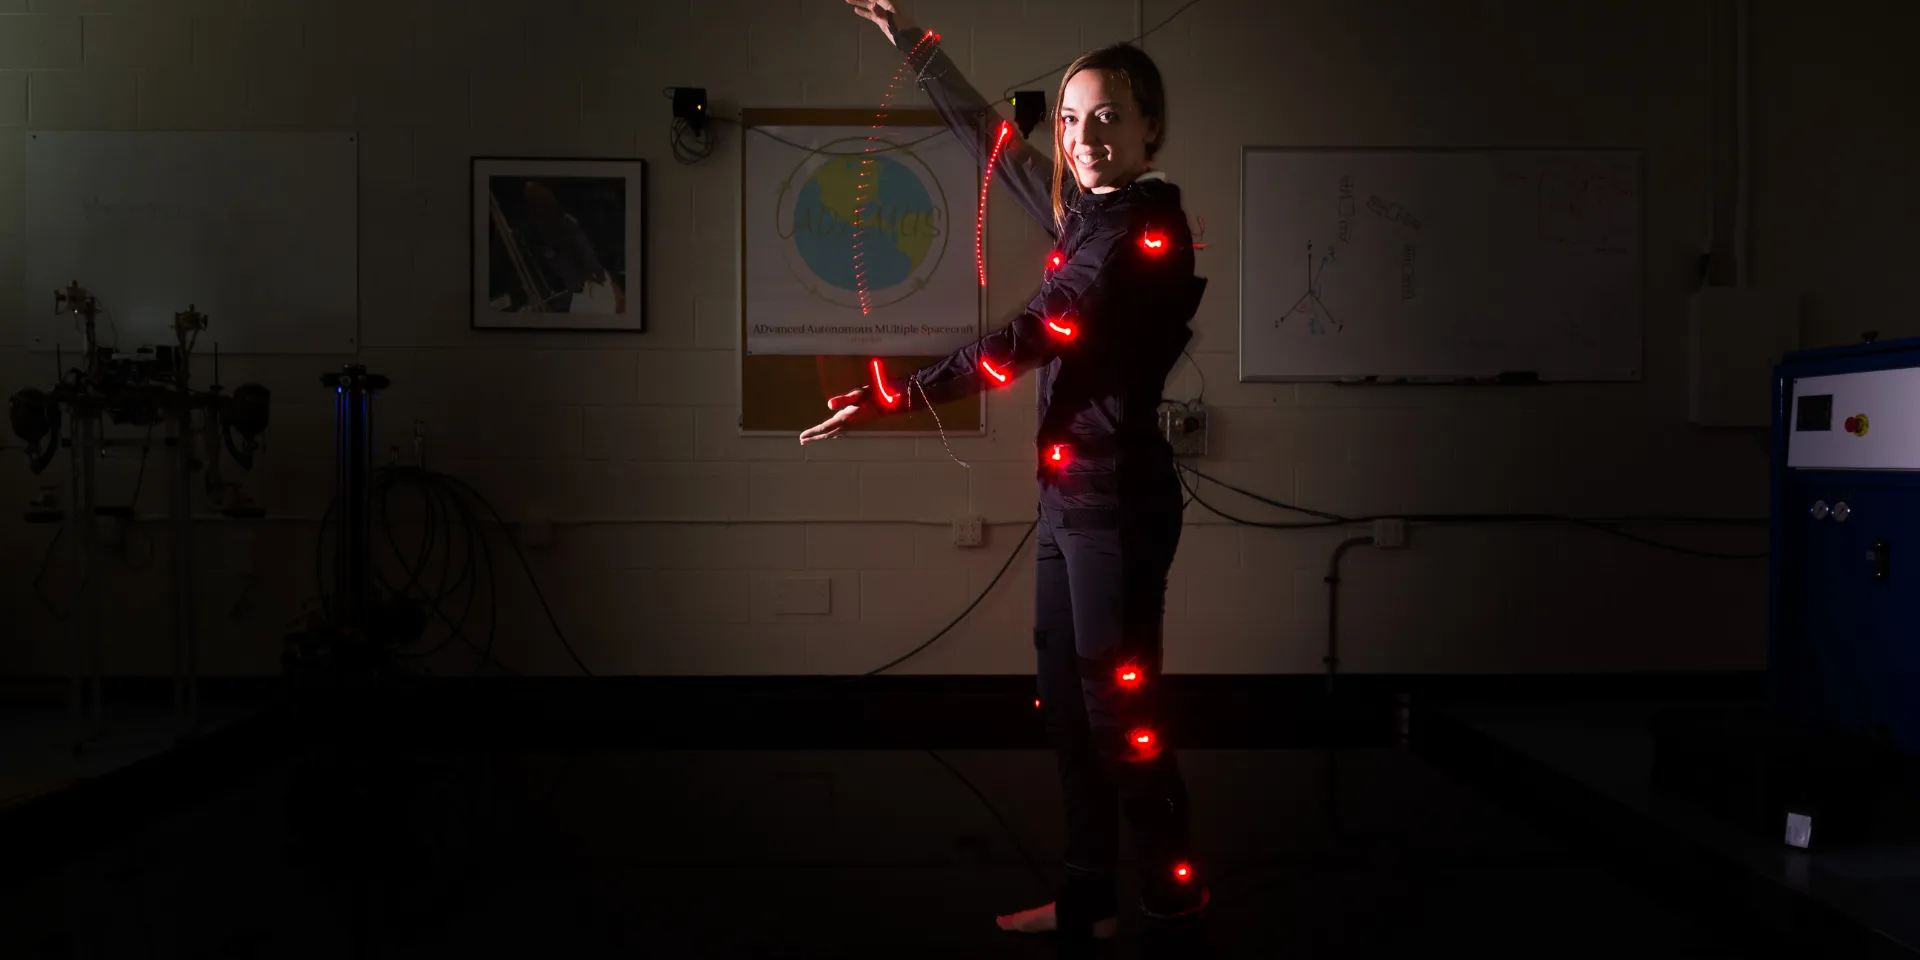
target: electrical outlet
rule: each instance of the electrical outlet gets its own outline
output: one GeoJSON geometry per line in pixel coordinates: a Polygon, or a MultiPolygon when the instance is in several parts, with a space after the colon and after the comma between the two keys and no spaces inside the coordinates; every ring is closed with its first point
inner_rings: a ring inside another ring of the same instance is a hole
{"type": "Polygon", "coordinates": [[[1159,425],[1163,435],[1173,448],[1174,455],[1178,457],[1205,457],[1207,450],[1207,413],[1198,401],[1184,402],[1166,401],[1159,408],[1159,425]]]}
{"type": "Polygon", "coordinates": [[[982,545],[984,523],[983,518],[975,515],[966,515],[953,520],[953,542],[956,547],[978,547],[982,545]]]}
{"type": "Polygon", "coordinates": [[[1385,548],[1396,548],[1403,547],[1405,543],[1404,521],[1399,519],[1376,519],[1373,524],[1373,541],[1375,546],[1385,548]]]}

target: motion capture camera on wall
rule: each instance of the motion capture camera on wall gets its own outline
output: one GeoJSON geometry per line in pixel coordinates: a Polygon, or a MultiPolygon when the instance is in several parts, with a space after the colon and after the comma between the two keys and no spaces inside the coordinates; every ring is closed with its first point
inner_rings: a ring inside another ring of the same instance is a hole
{"type": "Polygon", "coordinates": [[[673,109],[673,115],[676,120],[684,121],[693,132],[698,133],[703,131],[708,119],[706,110],[707,94],[705,88],[676,87],[671,88],[673,109]]]}
{"type": "Polygon", "coordinates": [[[1015,108],[1016,124],[1019,128],[1023,139],[1029,136],[1031,131],[1046,115],[1046,95],[1044,90],[1024,90],[1016,92],[1011,102],[1015,108]]]}

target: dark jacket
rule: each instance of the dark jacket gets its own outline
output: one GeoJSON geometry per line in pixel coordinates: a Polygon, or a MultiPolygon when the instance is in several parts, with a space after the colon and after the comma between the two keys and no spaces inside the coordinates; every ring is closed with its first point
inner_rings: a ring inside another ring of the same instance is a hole
{"type": "MultiPolygon", "coordinates": [[[[886,381],[886,395],[900,398],[892,410],[958,398],[978,390],[1004,387],[1026,369],[1039,370],[1036,452],[1043,504],[1070,509],[1181,507],[1170,446],[1157,428],[1157,411],[1166,379],[1192,335],[1189,326],[1207,281],[1195,276],[1192,239],[1177,186],[1153,174],[1106,194],[1082,193],[1070,174],[1063,184],[1064,227],[1056,232],[1050,198],[1052,163],[1013,131],[1006,137],[991,175],[1054,237],[1039,292],[1010,324],[905,377],[886,381]]],[[[918,29],[898,32],[895,40],[946,123],[984,166],[988,162],[1004,121],[966,81],[938,45],[918,29]]]]}

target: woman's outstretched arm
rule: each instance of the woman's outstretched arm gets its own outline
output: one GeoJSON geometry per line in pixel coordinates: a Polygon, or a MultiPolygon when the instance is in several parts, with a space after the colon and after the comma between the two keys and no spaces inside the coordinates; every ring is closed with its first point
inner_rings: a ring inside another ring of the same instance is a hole
{"type": "Polygon", "coordinates": [[[945,123],[983,166],[991,159],[1003,123],[1009,130],[992,173],[994,181],[1005,185],[1023,208],[1038,221],[1051,237],[1055,231],[1051,200],[1052,161],[1026,142],[1011,122],[1004,119],[964,77],[931,32],[914,24],[893,0],[845,0],[863,17],[875,22],[903,56],[945,123]]]}

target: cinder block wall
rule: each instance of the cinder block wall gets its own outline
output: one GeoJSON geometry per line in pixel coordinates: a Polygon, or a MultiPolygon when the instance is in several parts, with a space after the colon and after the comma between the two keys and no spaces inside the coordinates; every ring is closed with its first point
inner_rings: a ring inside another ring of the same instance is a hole
{"type": "MultiPolygon", "coordinates": [[[[361,136],[361,352],[356,356],[225,356],[223,382],[261,381],[275,391],[271,447],[247,482],[272,519],[200,529],[198,586],[210,673],[272,673],[288,620],[314,592],[314,532],[330,494],[330,409],[316,376],[357,358],[396,381],[379,406],[381,449],[427,430],[430,465],[471,481],[511,519],[541,513],[564,522],[529,559],[573,644],[598,673],[860,673],[914,647],[984,591],[1032,516],[1030,383],[993,397],[990,436],[957,443],[965,471],[934,441],[865,439],[814,446],[735,435],[740,130],[723,126],[712,158],[687,167],[671,157],[665,85],[704,85],[723,117],[745,106],[877,106],[897,63],[874,29],[837,0],[380,0],[0,0],[0,368],[8,391],[53,381],[53,358],[24,350],[48,292],[23,289],[22,131],[40,129],[356,129],[361,136]],[[474,333],[467,328],[467,158],[476,155],[643,156],[652,162],[646,335],[474,333]],[[803,617],[776,613],[781,580],[828,578],[831,612],[803,617]],[[967,511],[996,520],[982,549],[952,547],[947,523],[967,511]]],[[[1213,279],[1192,353],[1167,387],[1171,397],[1203,394],[1214,410],[1208,473],[1282,499],[1340,512],[1519,510],[1589,514],[1765,512],[1766,460],[1758,439],[1686,426],[1684,309],[1716,189],[1708,10],[1655,2],[1279,4],[1206,0],[1145,41],[1171,87],[1171,141],[1161,160],[1207,228],[1199,269],[1213,279]],[[1245,145],[1631,145],[1647,151],[1645,382],[1503,392],[1369,391],[1236,382],[1239,148],[1245,145]]],[[[1414,528],[1405,551],[1350,554],[1342,590],[1345,669],[1358,672],[1564,672],[1758,668],[1764,661],[1764,565],[1689,559],[1576,528],[1414,528]]],[[[1868,148],[1914,128],[1884,108],[1894,35],[1855,31],[1855,14],[1768,8],[1755,18],[1754,282],[1807,290],[1811,343],[1915,327],[1912,290],[1892,278],[1914,255],[1897,152],[1868,148]],[[1843,236],[1854,266],[1830,249],[1843,236]]],[[[1192,506],[1168,598],[1168,664],[1175,672],[1316,672],[1326,628],[1325,561],[1344,531],[1275,531],[1230,525],[1192,506]]],[[[914,5],[981,90],[995,91],[1171,14],[1174,0],[924,2],[914,5]]],[[[0,471],[6,574],[0,578],[0,670],[39,675],[64,669],[74,580],[60,551],[41,566],[54,529],[20,523],[18,509],[44,485],[64,485],[65,459],[35,478],[16,460],[0,471]]],[[[97,578],[115,673],[169,670],[166,527],[140,523],[97,578]]],[[[898,673],[1017,673],[1030,671],[1031,549],[965,622],[898,673]]],[[[500,658],[525,672],[571,672],[511,552],[496,548],[500,658]]],[[[996,323],[1025,301],[1043,242],[996,189],[990,309],[996,323]]],[[[139,474],[138,458],[120,453],[103,464],[102,501],[125,502],[139,474]]],[[[1758,532],[1646,531],[1694,546],[1757,550],[1758,532]]],[[[154,468],[138,486],[142,514],[165,510],[165,476],[154,468]]],[[[1250,519],[1287,517],[1215,489],[1213,502],[1250,519]]],[[[440,669],[469,670],[474,657],[454,645],[440,669]]]]}

